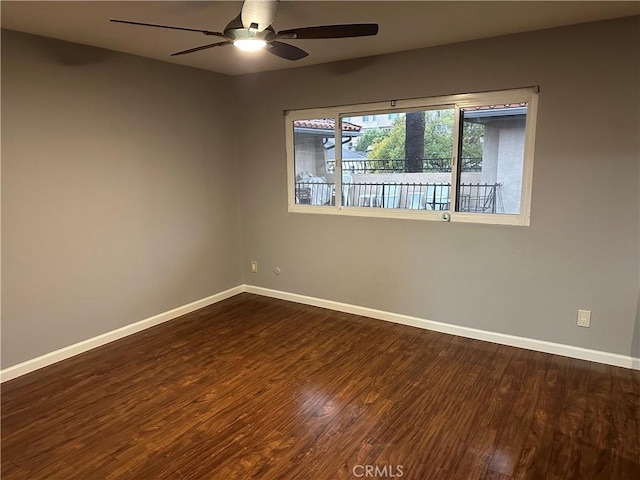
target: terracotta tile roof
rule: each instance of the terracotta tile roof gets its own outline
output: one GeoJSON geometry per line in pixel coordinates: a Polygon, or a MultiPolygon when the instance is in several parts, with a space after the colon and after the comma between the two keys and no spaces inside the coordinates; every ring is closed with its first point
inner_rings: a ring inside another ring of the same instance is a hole
{"type": "MultiPolygon", "coordinates": [[[[294,123],[294,127],[316,129],[331,130],[335,129],[335,120],[330,118],[325,118],[323,119],[295,120],[294,123]]],[[[359,132],[362,127],[358,125],[349,122],[343,121],[342,124],[342,131],[350,131],[359,132]]]]}

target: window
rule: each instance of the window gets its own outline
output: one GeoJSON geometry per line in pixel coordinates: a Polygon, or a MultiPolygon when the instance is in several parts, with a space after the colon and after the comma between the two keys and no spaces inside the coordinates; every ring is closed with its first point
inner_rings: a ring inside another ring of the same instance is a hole
{"type": "Polygon", "coordinates": [[[529,219],[537,88],[408,100],[286,112],[289,197],[289,211],[297,212],[523,225],[529,225],[529,219]]]}

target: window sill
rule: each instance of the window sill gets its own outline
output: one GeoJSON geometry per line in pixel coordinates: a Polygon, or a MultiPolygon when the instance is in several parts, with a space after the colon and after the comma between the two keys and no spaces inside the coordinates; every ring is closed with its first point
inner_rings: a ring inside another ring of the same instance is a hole
{"type": "Polygon", "coordinates": [[[356,216],[361,217],[429,221],[435,221],[443,223],[464,223],[521,226],[530,226],[529,218],[522,215],[490,214],[454,212],[430,210],[412,210],[364,207],[356,207],[314,206],[294,204],[288,206],[288,213],[314,214],[346,216],[356,216]],[[449,222],[441,220],[444,212],[451,214],[449,222]]]}

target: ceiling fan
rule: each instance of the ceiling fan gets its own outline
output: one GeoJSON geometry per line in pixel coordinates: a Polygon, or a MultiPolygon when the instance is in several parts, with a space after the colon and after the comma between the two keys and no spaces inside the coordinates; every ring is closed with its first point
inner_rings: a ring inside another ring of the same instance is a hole
{"type": "Polygon", "coordinates": [[[264,48],[270,53],[285,59],[294,61],[308,56],[307,52],[291,44],[279,41],[281,40],[344,38],[376,35],[378,31],[378,24],[372,23],[314,26],[290,29],[276,32],[272,26],[279,0],[244,0],[240,14],[229,23],[222,32],[211,31],[202,29],[146,23],[124,20],[110,19],[111,22],[142,26],[197,32],[208,36],[219,37],[225,40],[172,53],[171,56],[184,55],[211,48],[232,45],[244,50],[255,51],[264,48]]]}

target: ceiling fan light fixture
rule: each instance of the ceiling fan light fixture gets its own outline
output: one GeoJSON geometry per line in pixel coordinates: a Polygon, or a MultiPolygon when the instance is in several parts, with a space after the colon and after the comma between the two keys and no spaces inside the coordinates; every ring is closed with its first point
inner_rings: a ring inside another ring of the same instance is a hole
{"type": "Polygon", "coordinates": [[[111,19],[111,22],[159,28],[195,32],[223,39],[217,42],[199,46],[170,54],[172,57],[198,52],[216,47],[227,46],[232,44],[243,51],[256,52],[265,48],[268,53],[286,60],[294,61],[299,60],[308,56],[308,52],[294,45],[279,40],[283,39],[294,40],[324,39],[358,37],[374,35],[378,34],[378,24],[343,24],[303,27],[276,32],[272,25],[276,12],[279,0],[244,0],[239,14],[228,23],[222,32],[188,27],[146,23],[134,21],[111,19]]]}
{"type": "Polygon", "coordinates": [[[238,39],[233,42],[234,46],[244,51],[256,51],[260,50],[266,46],[267,42],[261,39],[238,39]]]}

